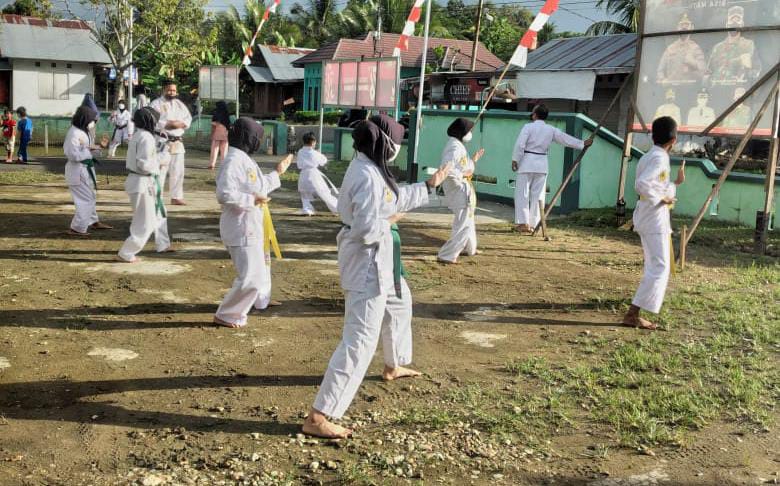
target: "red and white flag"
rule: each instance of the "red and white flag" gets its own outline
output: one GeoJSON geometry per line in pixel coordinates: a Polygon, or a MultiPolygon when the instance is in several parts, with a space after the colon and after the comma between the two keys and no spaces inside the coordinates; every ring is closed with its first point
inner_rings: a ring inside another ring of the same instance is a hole
{"type": "Polygon", "coordinates": [[[269,18],[271,13],[275,13],[278,7],[282,0],[271,0],[271,4],[266,7],[261,21],[253,36],[251,41],[248,45],[246,49],[242,64],[247,65],[251,64],[251,58],[253,50],[254,45],[259,34],[262,28],[269,18]]]}
{"type": "Polygon", "coordinates": [[[528,51],[536,48],[537,42],[537,34],[544,26],[550,17],[558,8],[559,0],[547,0],[521,39],[518,46],[509,62],[509,64],[524,68],[526,65],[528,51]]]}
{"type": "Polygon", "coordinates": [[[414,35],[414,32],[416,24],[420,19],[422,11],[422,7],[426,0],[415,0],[414,4],[404,26],[403,30],[393,51],[393,57],[400,57],[402,51],[407,51],[409,48],[409,38],[414,35]]]}

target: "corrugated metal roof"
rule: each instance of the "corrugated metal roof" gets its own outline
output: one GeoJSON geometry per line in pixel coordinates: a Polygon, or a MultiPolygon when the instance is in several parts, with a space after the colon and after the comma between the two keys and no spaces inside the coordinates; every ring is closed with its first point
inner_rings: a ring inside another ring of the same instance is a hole
{"type": "MultiPolygon", "coordinates": [[[[558,39],[550,41],[533,51],[529,52],[527,64],[524,70],[529,71],[562,70],[593,70],[599,74],[616,73],[629,73],[634,71],[637,38],[636,34],[618,34],[612,35],[558,39]]],[[[511,68],[517,70],[520,68],[511,68]]]]}
{"type": "Polygon", "coordinates": [[[297,60],[314,51],[313,49],[282,48],[275,46],[259,45],[260,51],[272,75],[272,80],[263,82],[276,82],[299,81],[304,79],[304,69],[293,67],[292,63],[297,60]]]}
{"type": "MultiPolygon", "coordinates": [[[[373,37],[371,33],[362,39],[342,39],[335,43],[329,44],[298,60],[295,64],[300,65],[328,60],[351,59],[367,57],[391,56],[400,34],[382,33],[380,42],[375,48],[373,37]]],[[[473,41],[437,38],[431,37],[429,43],[428,62],[434,62],[433,48],[444,47],[446,50],[444,62],[445,68],[449,69],[452,63],[452,70],[470,70],[473,41]]],[[[401,53],[402,67],[420,67],[422,63],[423,37],[409,37],[409,49],[401,53]]],[[[478,44],[476,71],[491,71],[503,67],[504,63],[481,43],[478,44]]]]}
{"type": "Polygon", "coordinates": [[[110,59],[103,49],[94,41],[86,25],[78,21],[50,21],[29,17],[24,17],[16,15],[1,15],[0,20],[0,56],[10,58],[40,60],[65,61],[106,64],[110,63],[110,59]]]}
{"type": "Polygon", "coordinates": [[[246,69],[255,83],[275,83],[274,77],[270,69],[265,67],[248,65],[246,69]]]}

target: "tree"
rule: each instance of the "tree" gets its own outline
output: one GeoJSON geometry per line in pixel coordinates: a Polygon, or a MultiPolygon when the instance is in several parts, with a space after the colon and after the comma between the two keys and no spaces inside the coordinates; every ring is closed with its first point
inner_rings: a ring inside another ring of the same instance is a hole
{"type": "Polygon", "coordinates": [[[65,0],[65,7],[73,18],[85,21],[95,41],[104,49],[117,73],[115,84],[116,101],[123,97],[123,76],[135,56],[135,62],[157,75],[174,76],[179,70],[191,68],[213,36],[202,31],[205,15],[203,9],[207,0],[179,0],[175,2],[148,0],[81,0],[81,5],[89,11],[89,15],[81,16],[74,13],[72,0],[65,0]]]}
{"type": "Polygon", "coordinates": [[[523,31],[505,17],[497,17],[489,26],[481,30],[481,35],[480,39],[487,49],[494,53],[498,57],[504,61],[508,61],[516,48],[522,35],[523,31]]]}
{"type": "Polygon", "coordinates": [[[299,3],[295,3],[290,10],[291,18],[300,28],[302,32],[306,32],[307,34],[304,44],[309,47],[318,47],[322,44],[331,40],[334,32],[334,28],[333,21],[336,15],[334,0],[307,0],[305,6],[299,3]]]}
{"type": "Polygon", "coordinates": [[[597,0],[596,5],[598,7],[605,8],[608,14],[618,17],[619,21],[604,21],[596,22],[588,28],[587,34],[592,35],[600,35],[615,34],[637,32],[640,9],[640,0],[597,0]]]}
{"type": "Polygon", "coordinates": [[[35,17],[47,19],[54,17],[52,10],[52,4],[50,0],[16,0],[15,2],[5,6],[2,10],[2,14],[11,14],[35,17]]]}

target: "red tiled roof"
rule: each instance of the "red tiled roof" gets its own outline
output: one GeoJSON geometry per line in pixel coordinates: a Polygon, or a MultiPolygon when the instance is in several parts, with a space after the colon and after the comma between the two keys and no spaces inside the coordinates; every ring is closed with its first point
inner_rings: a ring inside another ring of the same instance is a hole
{"type": "Polygon", "coordinates": [[[315,51],[314,49],[302,48],[294,48],[282,47],[271,45],[263,45],[267,47],[272,53],[277,54],[302,55],[306,55],[315,51]]]}
{"type": "Polygon", "coordinates": [[[21,25],[26,25],[38,27],[52,27],[72,29],[78,29],[89,30],[88,26],[85,22],[78,20],[48,20],[34,17],[24,16],[13,14],[0,14],[0,23],[16,24],[21,25]]]}
{"type": "MultiPolygon", "coordinates": [[[[329,60],[352,59],[363,57],[374,57],[391,56],[400,34],[383,33],[380,40],[375,49],[373,35],[369,34],[363,39],[345,39],[326,45],[315,51],[297,60],[294,64],[301,65],[329,60]]],[[[444,69],[449,70],[451,64],[453,70],[470,70],[473,41],[430,37],[429,42],[428,62],[434,62],[433,48],[442,47],[446,49],[442,65],[444,69]]],[[[409,37],[409,50],[401,52],[402,67],[420,67],[422,63],[423,37],[409,37]]],[[[487,49],[483,44],[478,43],[476,71],[493,71],[504,66],[503,62],[487,49]]]]}

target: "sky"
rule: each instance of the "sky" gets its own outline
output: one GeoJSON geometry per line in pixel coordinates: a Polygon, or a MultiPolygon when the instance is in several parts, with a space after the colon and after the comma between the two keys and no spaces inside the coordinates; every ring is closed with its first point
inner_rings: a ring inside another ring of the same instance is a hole
{"type": "MultiPolygon", "coordinates": [[[[595,21],[608,19],[609,17],[603,10],[595,6],[597,0],[561,0],[559,10],[552,15],[551,20],[555,25],[557,31],[568,31],[583,32],[595,21]]],[[[498,6],[504,4],[524,6],[533,12],[537,12],[543,3],[543,0],[493,0],[493,4],[498,6]]],[[[231,3],[240,8],[244,5],[244,0],[210,0],[207,9],[213,12],[226,11],[231,3]]],[[[296,0],[282,0],[282,8],[285,12],[294,4],[296,0]]],[[[342,8],[348,0],[333,0],[338,8],[342,8]]],[[[14,1],[12,0],[0,0],[0,8],[14,1]]],[[[467,4],[472,5],[477,4],[479,0],[463,0],[467,4]]],[[[53,0],[55,5],[61,4],[63,0],[53,0]]],[[[442,4],[446,4],[446,0],[438,0],[442,4]]],[[[77,0],[73,0],[73,4],[78,4],[77,0]]]]}

